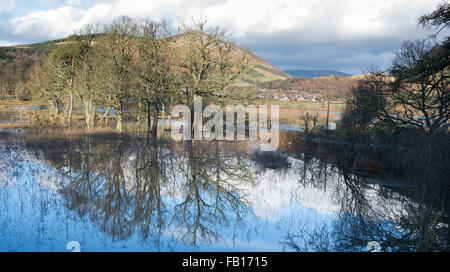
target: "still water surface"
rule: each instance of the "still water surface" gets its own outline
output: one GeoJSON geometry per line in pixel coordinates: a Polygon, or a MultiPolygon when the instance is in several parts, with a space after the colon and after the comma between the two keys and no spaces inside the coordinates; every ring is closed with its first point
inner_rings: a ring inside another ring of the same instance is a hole
{"type": "Polygon", "coordinates": [[[154,140],[144,135],[97,134],[78,136],[49,134],[33,135],[25,131],[3,130],[0,135],[0,251],[67,251],[66,246],[69,241],[78,241],[82,251],[321,251],[367,251],[366,244],[371,241],[379,241],[385,251],[414,250],[406,237],[409,231],[401,226],[414,202],[399,194],[395,190],[342,171],[337,167],[315,158],[313,154],[300,154],[294,157],[276,152],[261,153],[255,143],[203,142],[172,142],[168,140],[154,140]]]}

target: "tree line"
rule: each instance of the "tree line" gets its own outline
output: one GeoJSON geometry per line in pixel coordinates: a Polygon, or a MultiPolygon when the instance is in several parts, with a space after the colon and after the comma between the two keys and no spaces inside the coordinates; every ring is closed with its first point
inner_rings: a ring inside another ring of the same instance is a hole
{"type": "Polygon", "coordinates": [[[450,76],[450,37],[444,38],[442,42],[436,42],[435,36],[450,24],[450,3],[444,1],[435,11],[419,18],[419,24],[436,30],[430,39],[406,41],[396,55],[389,70],[385,71],[374,70],[351,91],[347,100],[347,106],[341,125],[346,144],[342,148],[346,158],[348,169],[359,169],[363,163],[371,164],[373,169],[387,176],[394,176],[403,181],[402,188],[398,190],[416,202],[418,208],[412,212],[418,215],[417,219],[409,222],[411,233],[420,233],[420,238],[417,242],[417,247],[427,251],[436,248],[448,249],[450,245],[449,217],[450,205],[449,189],[450,173],[450,143],[449,139],[450,117],[450,89],[448,84],[450,76]]]}
{"type": "Polygon", "coordinates": [[[386,71],[379,71],[373,68],[366,78],[360,81],[359,85],[351,91],[347,101],[347,109],[343,119],[343,124],[345,129],[356,135],[374,134],[387,131],[399,133],[419,133],[428,135],[445,134],[449,132],[450,122],[450,89],[448,85],[450,74],[450,37],[446,37],[442,42],[435,42],[435,36],[450,24],[450,3],[444,1],[433,13],[419,17],[419,24],[425,27],[435,28],[436,32],[428,39],[412,41],[405,41],[401,49],[397,52],[390,68],[386,71]]]}
{"type": "Polygon", "coordinates": [[[73,126],[74,112],[81,112],[85,125],[88,129],[101,123],[109,114],[114,113],[118,132],[122,130],[124,119],[129,118],[141,124],[145,121],[152,131],[156,131],[159,115],[164,119],[167,112],[178,103],[193,105],[193,98],[197,95],[210,102],[217,101],[233,84],[236,80],[246,75],[249,69],[248,54],[235,54],[236,48],[230,38],[227,30],[218,27],[208,27],[205,19],[193,20],[191,24],[181,24],[182,34],[172,35],[164,21],[156,22],[148,18],[134,19],[123,16],[106,25],[87,25],[66,40],[65,45],[55,49],[35,71],[31,86],[33,101],[40,101],[49,107],[49,119],[60,125],[73,126]],[[98,122],[94,122],[97,116],[98,122]]]}

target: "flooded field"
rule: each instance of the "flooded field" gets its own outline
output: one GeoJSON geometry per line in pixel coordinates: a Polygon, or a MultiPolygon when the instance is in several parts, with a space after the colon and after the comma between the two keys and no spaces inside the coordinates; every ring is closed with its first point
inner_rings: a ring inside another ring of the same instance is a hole
{"type": "Polygon", "coordinates": [[[0,126],[15,124],[16,125],[26,125],[30,124],[30,118],[28,114],[29,110],[36,110],[40,107],[33,107],[22,101],[19,101],[13,98],[5,97],[0,97],[0,126]]]}
{"type": "Polygon", "coordinates": [[[415,251],[417,235],[408,227],[418,203],[399,193],[395,186],[385,186],[373,178],[364,178],[344,171],[335,165],[319,159],[310,153],[292,155],[279,152],[260,152],[256,143],[242,142],[173,142],[167,139],[152,139],[146,135],[106,133],[61,133],[57,131],[42,131],[2,129],[0,135],[0,251],[67,251],[66,246],[71,240],[79,243],[82,251],[324,251],[368,251],[368,243],[375,241],[384,251],[415,251]]]}
{"type": "MultiPolygon", "coordinates": [[[[300,117],[306,114],[317,115],[319,118],[320,125],[326,126],[327,110],[321,103],[309,103],[304,105],[300,103],[297,107],[280,107],[279,113],[280,129],[288,131],[302,131],[300,117]]],[[[4,99],[3,102],[0,98],[0,125],[6,126],[10,125],[22,126],[31,125],[31,120],[30,113],[39,114],[42,107],[30,105],[23,105],[23,103],[14,99],[4,99]]],[[[332,108],[329,113],[329,130],[336,130],[336,123],[340,122],[343,113],[341,108],[332,108]]],[[[109,115],[112,120],[111,127],[115,121],[114,111],[110,111],[109,115]]],[[[163,126],[163,124],[167,123],[167,119],[163,122],[160,118],[157,126],[163,126]]],[[[103,108],[98,108],[97,112],[104,114],[106,110],[103,108]]],[[[137,122],[132,121],[126,123],[129,125],[136,125],[137,122]]],[[[78,122],[83,126],[85,122],[82,120],[78,122]]],[[[143,123],[145,126],[145,120],[143,123]]]]}
{"type": "MultiPolygon", "coordinates": [[[[402,191],[402,181],[365,173],[355,174],[313,151],[299,151],[300,142],[282,139],[280,152],[261,152],[258,143],[244,141],[232,142],[199,141],[175,142],[167,138],[153,138],[145,133],[116,133],[106,128],[88,133],[83,130],[25,128],[30,125],[30,112],[40,109],[29,105],[20,105],[10,100],[0,108],[0,251],[68,251],[74,241],[84,251],[367,251],[377,249],[384,251],[418,251],[427,235],[417,230],[416,222],[422,218],[423,206],[402,191]]],[[[304,113],[317,114],[323,121],[327,113],[323,108],[280,108],[280,130],[285,131],[301,131],[298,121],[304,113]]],[[[444,215],[442,220],[422,223],[436,235],[449,230],[444,215]]],[[[339,121],[342,113],[333,109],[329,114],[330,122],[339,121]]]]}
{"type": "Polygon", "coordinates": [[[29,117],[22,114],[21,113],[9,110],[0,110],[0,124],[29,124],[30,122],[29,117]]]}

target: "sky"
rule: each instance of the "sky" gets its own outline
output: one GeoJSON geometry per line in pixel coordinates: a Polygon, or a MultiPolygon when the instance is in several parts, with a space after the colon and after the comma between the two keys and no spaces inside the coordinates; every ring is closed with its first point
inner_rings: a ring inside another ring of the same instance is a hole
{"type": "Polygon", "coordinates": [[[233,39],[238,45],[243,46],[282,70],[297,69],[331,69],[354,74],[361,74],[368,67],[375,66],[386,70],[404,41],[427,38],[432,32],[417,25],[417,18],[434,10],[442,0],[208,0],[73,0],[0,0],[0,46],[33,43],[66,37],[86,24],[99,22],[105,25],[121,15],[133,17],[149,17],[155,20],[165,19],[175,33],[182,22],[188,23],[194,18],[200,17],[207,18],[211,26],[218,25],[230,29],[233,39]]]}

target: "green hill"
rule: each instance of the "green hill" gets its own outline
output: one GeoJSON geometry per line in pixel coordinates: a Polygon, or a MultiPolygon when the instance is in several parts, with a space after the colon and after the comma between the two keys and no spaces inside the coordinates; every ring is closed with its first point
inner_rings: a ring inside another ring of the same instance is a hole
{"type": "Polygon", "coordinates": [[[340,76],[352,76],[349,74],[338,71],[330,70],[286,70],[288,71],[283,71],[293,77],[294,77],[315,78],[333,75],[340,76]]]}
{"type": "MultiPolygon", "coordinates": [[[[66,44],[68,39],[64,39],[52,40],[39,43],[4,47],[0,47],[0,95],[10,95],[14,93],[15,86],[20,82],[26,82],[29,78],[34,63],[41,62],[55,49],[66,44]]],[[[282,72],[265,60],[255,55],[251,52],[238,46],[234,46],[234,54],[237,59],[245,53],[249,55],[250,72],[249,76],[243,78],[237,82],[237,85],[255,85],[264,82],[278,80],[283,80],[291,78],[288,74],[282,72]]],[[[184,35],[180,34],[172,37],[175,42],[181,46],[183,45],[184,35]]]]}

